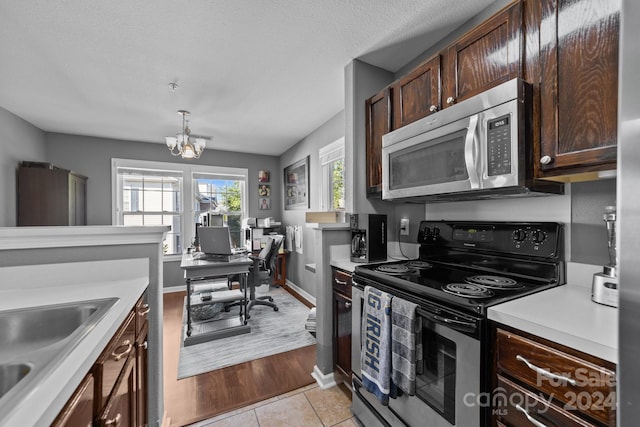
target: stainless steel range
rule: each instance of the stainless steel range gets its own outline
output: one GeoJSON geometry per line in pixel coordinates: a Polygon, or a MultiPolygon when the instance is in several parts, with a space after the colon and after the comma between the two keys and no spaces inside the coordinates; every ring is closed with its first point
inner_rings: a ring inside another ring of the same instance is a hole
{"type": "Polygon", "coordinates": [[[352,359],[354,392],[352,410],[365,426],[484,426],[489,424],[489,403],[486,398],[491,382],[491,344],[488,336],[487,307],[565,283],[564,274],[562,225],[557,223],[422,221],[417,235],[420,246],[419,259],[357,266],[353,278],[353,322],[352,359]],[[381,405],[374,396],[362,387],[360,365],[362,302],[365,286],[371,286],[417,304],[422,325],[423,373],[416,376],[416,396],[406,395],[390,400],[388,406],[381,405]]]}

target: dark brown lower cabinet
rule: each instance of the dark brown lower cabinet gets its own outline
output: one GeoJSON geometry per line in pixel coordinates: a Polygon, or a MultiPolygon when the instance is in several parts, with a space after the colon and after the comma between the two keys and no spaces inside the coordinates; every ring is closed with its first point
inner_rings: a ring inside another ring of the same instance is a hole
{"type": "Polygon", "coordinates": [[[74,393],[65,407],[60,413],[57,418],[52,424],[53,427],[71,427],[92,426],[94,415],[94,378],[92,373],[88,373],[74,393]]]}
{"type": "Polygon", "coordinates": [[[510,427],[538,425],[553,426],[616,426],[616,366],[612,363],[524,332],[502,326],[495,329],[496,343],[496,371],[492,400],[492,411],[495,422],[510,427]]]}
{"type": "Polygon", "coordinates": [[[148,390],[147,386],[148,372],[147,344],[148,330],[147,314],[149,309],[141,298],[129,314],[60,413],[52,425],[56,427],[97,426],[146,426],[148,422],[148,390]]]}
{"type": "Polygon", "coordinates": [[[107,401],[107,403],[100,416],[98,425],[103,426],[132,426],[137,425],[137,398],[136,393],[137,389],[136,366],[136,357],[128,359],[115,386],[112,394],[107,401]]]}
{"type": "Polygon", "coordinates": [[[351,378],[351,338],[352,334],[351,317],[351,308],[352,304],[351,291],[351,275],[341,270],[334,269],[333,274],[333,311],[334,315],[333,324],[333,337],[334,359],[335,369],[347,378],[351,378]]]}

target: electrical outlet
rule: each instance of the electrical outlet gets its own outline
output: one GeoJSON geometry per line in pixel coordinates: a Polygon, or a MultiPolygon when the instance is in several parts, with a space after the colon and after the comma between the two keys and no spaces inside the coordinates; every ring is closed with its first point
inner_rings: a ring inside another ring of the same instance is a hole
{"type": "Polygon", "coordinates": [[[400,234],[403,235],[409,235],[409,219],[407,218],[402,218],[400,222],[400,234]]]}

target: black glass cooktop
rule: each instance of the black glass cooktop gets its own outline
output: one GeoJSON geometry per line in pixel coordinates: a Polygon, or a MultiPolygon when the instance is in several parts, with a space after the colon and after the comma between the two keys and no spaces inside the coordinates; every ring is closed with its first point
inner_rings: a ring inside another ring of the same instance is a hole
{"type": "MultiPolygon", "coordinates": [[[[412,260],[387,263],[370,264],[355,267],[356,278],[364,278],[434,301],[442,302],[446,304],[484,315],[487,307],[555,286],[557,282],[544,276],[527,276],[522,272],[533,269],[537,272],[537,268],[554,269],[553,265],[540,265],[536,268],[527,265],[512,272],[495,266],[505,261],[495,260],[488,260],[486,264],[493,263],[492,268],[479,268],[470,262],[457,265],[426,260],[412,260]]],[[[480,261],[478,256],[475,261],[480,261]]]]}

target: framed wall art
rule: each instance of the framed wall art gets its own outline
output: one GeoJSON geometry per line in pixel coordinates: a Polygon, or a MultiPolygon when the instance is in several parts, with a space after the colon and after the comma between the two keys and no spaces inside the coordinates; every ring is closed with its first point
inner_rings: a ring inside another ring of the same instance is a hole
{"type": "Polygon", "coordinates": [[[284,168],[285,207],[285,210],[298,209],[309,209],[309,168],[310,156],[309,156],[292,164],[284,168]]]}
{"type": "Polygon", "coordinates": [[[258,174],[258,181],[261,182],[270,182],[270,172],[266,170],[260,170],[258,174]]]}

